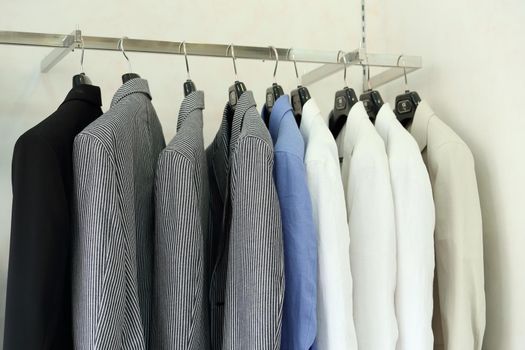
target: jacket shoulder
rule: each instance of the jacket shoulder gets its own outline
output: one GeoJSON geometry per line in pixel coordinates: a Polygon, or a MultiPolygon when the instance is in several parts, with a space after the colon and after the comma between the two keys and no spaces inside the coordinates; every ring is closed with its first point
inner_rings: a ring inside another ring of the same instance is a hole
{"type": "Polygon", "coordinates": [[[244,119],[242,130],[239,136],[238,143],[238,147],[247,143],[258,142],[264,149],[268,150],[273,154],[273,144],[269,133],[262,119],[254,106],[246,112],[244,119]]]}
{"type": "Polygon", "coordinates": [[[430,152],[445,149],[449,150],[454,149],[459,152],[464,153],[471,154],[470,148],[468,146],[454,130],[437,117],[433,117],[429,123],[428,130],[428,147],[430,152]]]}

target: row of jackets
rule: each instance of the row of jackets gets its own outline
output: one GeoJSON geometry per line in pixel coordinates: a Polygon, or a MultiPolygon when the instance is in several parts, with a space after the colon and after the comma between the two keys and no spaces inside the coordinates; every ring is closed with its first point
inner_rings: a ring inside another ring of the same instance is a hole
{"type": "Polygon", "coordinates": [[[195,90],[183,99],[177,121],[177,133],[166,146],[146,79],[136,78],[125,82],[114,96],[108,112],[102,113],[99,87],[88,85],[74,86],[56,112],[18,138],[13,155],[13,206],[4,345],[4,349],[354,349],[374,350],[481,349],[485,323],[485,306],[481,217],[472,153],[463,141],[437,117],[425,101],[420,103],[408,131],[399,123],[387,103],[382,106],[373,125],[360,101],[351,108],[346,124],[335,140],[313,98],[304,103],[300,125],[296,121],[287,95],[279,97],[270,111],[264,105],[260,114],[251,91],[244,92],[235,105],[226,103],[220,128],[211,144],[205,149],[203,135],[204,92],[195,90]]]}

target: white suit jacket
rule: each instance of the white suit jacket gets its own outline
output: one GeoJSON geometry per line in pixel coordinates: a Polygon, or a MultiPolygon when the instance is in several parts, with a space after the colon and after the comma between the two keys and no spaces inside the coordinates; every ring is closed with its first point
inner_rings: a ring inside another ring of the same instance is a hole
{"type": "Polygon", "coordinates": [[[467,145],[446,125],[438,118],[426,102],[422,101],[418,106],[410,130],[417,142],[425,160],[429,173],[433,190],[436,214],[435,245],[438,298],[435,296],[434,319],[435,349],[460,350],[477,350],[481,349],[485,326],[485,303],[482,225],[481,212],[473,156],[467,145]]]}
{"type": "Polygon", "coordinates": [[[308,187],[311,196],[313,217],[318,234],[318,286],[317,315],[318,319],[317,348],[325,350],[357,350],[357,346],[352,309],[352,280],[349,253],[349,234],[345,210],[345,202],[342,185],[336,144],[314,100],[310,99],[304,105],[300,127],[305,143],[305,163],[308,187]]]}
{"type": "Polygon", "coordinates": [[[394,209],[387,156],[383,141],[376,131],[367,114],[362,102],[358,102],[351,109],[346,123],[337,139],[339,148],[339,155],[343,157],[342,172],[350,234],[350,256],[352,275],[354,284],[353,293],[354,319],[359,349],[372,350],[386,350],[395,349],[398,333],[394,304],[394,296],[396,281],[396,249],[394,209]]]}
{"type": "Polygon", "coordinates": [[[432,190],[428,174],[417,144],[411,135],[398,121],[389,104],[384,104],[379,111],[375,124],[376,129],[385,142],[388,159],[394,203],[396,226],[397,260],[397,281],[395,297],[396,316],[399,330],[399,337],[397,345],[397,350],[432,350],[433,346],[432,319],[433,303],[432,298],[434,271],[434,228],[435,220],[432,190]]]}

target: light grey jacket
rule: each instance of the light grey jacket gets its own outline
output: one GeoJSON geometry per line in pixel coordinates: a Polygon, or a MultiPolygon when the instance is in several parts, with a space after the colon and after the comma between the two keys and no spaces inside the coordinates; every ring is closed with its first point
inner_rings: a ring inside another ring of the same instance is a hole
{"type": "Polygon", "coordinates": [[[145,349],[149,338],[152,262],[152,241],[154,229],[154,207],[153,196],[154,176],[158,155],[165,145],[161,126],[151,102],[151,96],[146,79],[135,78],[130,80],[121,86],[113,98],[110,109],[76,136],[74,143],[74,174],[75,210],[73,260],[73,320],[75,349],[145,349]]]}
{"type": "Polygon", "coordinates": [[[166,349],[194,350],[209,349],[208,281],[209,271],[209,250],[208,227],[209,197],[208,178],[203,137],[203,123],[204,95],[202,91],[196,91],[185,97],[180,108],[177,126],[177,134],[159,156],[155,185],[156,226],[154,244],[154,272],[151,349],[159,350],[166,349]]]}

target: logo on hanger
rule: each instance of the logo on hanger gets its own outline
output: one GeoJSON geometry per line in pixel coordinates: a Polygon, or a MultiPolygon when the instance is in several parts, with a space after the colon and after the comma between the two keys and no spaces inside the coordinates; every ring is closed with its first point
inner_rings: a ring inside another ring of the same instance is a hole
{"type": "Polygon", "coordinates": [[[335,107],[338,110],[342,110],[346,108],[346,100],[343,96],[339,96],[336,98],[335,107]]]}

